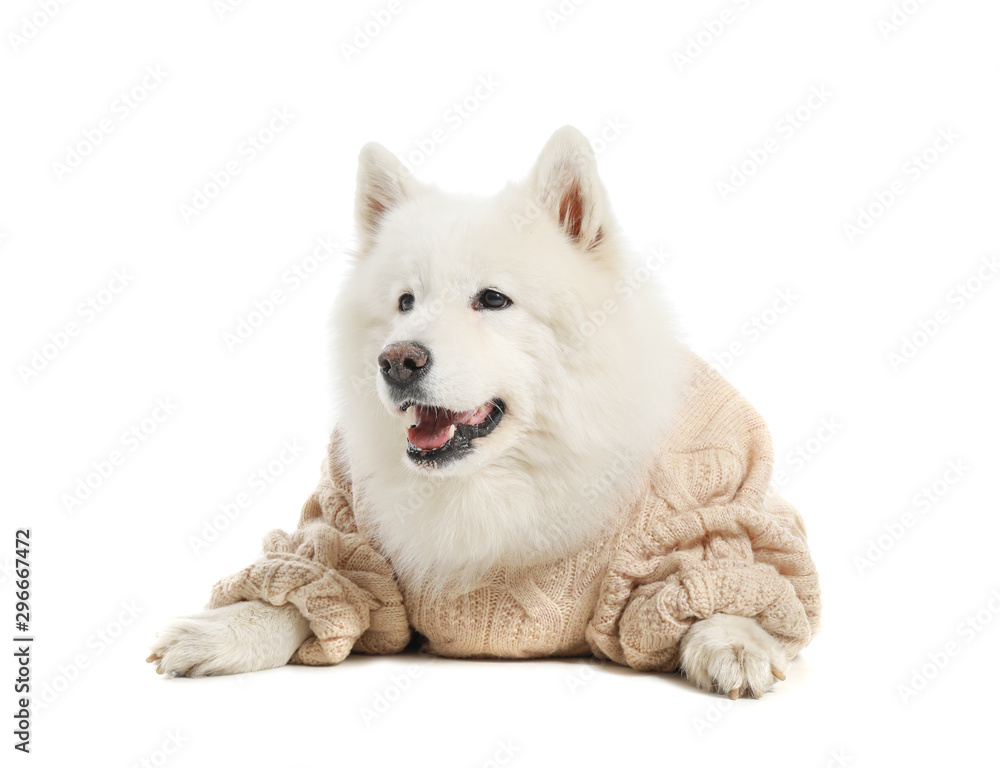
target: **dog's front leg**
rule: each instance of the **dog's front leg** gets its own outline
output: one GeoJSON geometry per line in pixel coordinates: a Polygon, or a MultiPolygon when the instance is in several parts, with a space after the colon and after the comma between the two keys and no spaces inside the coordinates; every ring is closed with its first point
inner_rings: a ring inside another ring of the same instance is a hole
{"type": "Polygon", "coordinates": [[[305,639],[311,634],[308,622],[294,605],[288,604],[278,607],[255,600],[242,602],[173,619],[157,637],[151,648],[152,652],[147,661],[157,663],[157,672],[175,676],[197,677],[240,673],[268,669],[286,664],[305,639]]]}
{"type": "Polygon", "coordinates": [[[714,689],[735,699],[744,693],[757,698],[772,687],[775,679],[785,680],[786,655],[780,644],[752,618],[717,613],[692,625],[681,641],[681,668],[698,687],[710,690],[714,689]]]}

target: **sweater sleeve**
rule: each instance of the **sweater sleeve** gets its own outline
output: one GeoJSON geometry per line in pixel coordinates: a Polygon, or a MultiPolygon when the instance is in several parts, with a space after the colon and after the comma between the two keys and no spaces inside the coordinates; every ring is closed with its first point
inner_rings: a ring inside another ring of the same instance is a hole
{"type": "Polygon", "coordinates": [[[411,635],[401,595],[390,564],[357,529],[351,505],[352,496],[350,479],[334,433],[319,485],[303,507],[297,529],[290,534],[276,529],[264,536],[263,556],[250,566],[214,584],[208,608],[215,608],[246,600],[258,600],[277,606],[292,602],[310,623],[313,635],[306,640],[291,659],[292,663],[326,665],[341,662],[352,649],[365,653],[396,653],[405,648],[411,635]]]}
{"type": "Polygon", "coordinates": [[[629,531],[612,560],[586,637],[596,655],[642,670],[676,671],[681,638],[694,622],[720,612],[753,618],[781,644],[791,659],[819,630],[820,607],[817,574],[808,550],[803,522],[794,508],[768,489],[772,466],[770,437],[760,417],[733,391],[719,385],[723,406],[712,406],[711,424],[699,423],[699,439],[668,448],[652,474],[650,488],[634,512],[629,531]]]}

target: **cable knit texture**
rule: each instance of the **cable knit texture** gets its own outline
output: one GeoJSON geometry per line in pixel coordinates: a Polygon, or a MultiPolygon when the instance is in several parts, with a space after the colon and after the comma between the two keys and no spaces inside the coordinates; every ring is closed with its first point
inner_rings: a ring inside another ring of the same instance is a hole
{"type": "Polygon", "coordinates": [[[428,639],[428,651],[446,656],[519,658],[591,654],[642,670],[672,671],[678,667],[680,639],[692,623],[718,612],[755,618],[793,657],[819,630],[820,596],[817,575],[808,551],[803,523],[794,508],[768,489],[773,464],[770,437],[761,416],[724,379],[693,353],[685,353],[688,370],[678,419],[651,466],[646,487],[636,499],[623,506],[614,526],[586,549],[549,563],[527,567],[495,567],[473,591],[430,590],[419,584],[397,583],[392,568],[373,545],[363,499],[355,498],[336,431],[319,487],[302,510],[298,529],[291,534],[273,530],[265,539],[262,559],[214,586],[210,608],[255,598],[278,606],[291,601],[309,621],[314,635],[304,642],[292,662],[333,665],[353,650],[369,653],[397,653],[407,645],[412,627],[428,639]]]}
{"type": "Polygon", "coordinates": [[[264,538],[264,556],[253,565],[215,584],[208,607],[213,608],[253,599],[279,606],[291,601],[308,620],[314,635],[306,640],[290,661],[312,665],[334,664],[344,659],[352,649],[367,653],[395,653],[404,649],[411,637],[402,599],[390,565],[357,530],[350,505],[351,489],[333,440],[319,486],[303,507],[298,529],[291,535],[275,529],[264,538]]]}

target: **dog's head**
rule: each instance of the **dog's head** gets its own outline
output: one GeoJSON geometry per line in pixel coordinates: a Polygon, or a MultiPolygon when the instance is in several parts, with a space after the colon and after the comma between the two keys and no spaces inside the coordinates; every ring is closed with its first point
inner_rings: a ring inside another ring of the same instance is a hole
{"type": "MultiPolygon", "coordinates": [[[[369,143],[361,152],[356,205],[359,245],[356,264],[339,303],[340,358],[349,364],[352,387],[371,394],[373,389],[394,425],[397,451],[414,470],[447,474],[464,474],[488,463],[528,434],[572,436],[596,420],[615,417],[606,407],[633,387],[614,385],[635,376],[633,349],[643,328],[629,327],[625,338],[603,327],[628,314],[619,284],[623,265],[617,231],[588,141],[569,126],[555,133],[542,151],[528,181],[487,199],[449,195],[415,180],[388,150],[369,143]]],[[[359,404],[351,392],[347,401],[359,404]]]]}
{"type": "MultiPolygon", "coordinates": [[[[382,472],[379,488],[410,483],[409,494],[419,493],[406,476],[461,489],[442,507],[458,507],[471,493],[480,512],[490,494],[507,494],[518,509],[489,523],[501,526],[520,516],[524,525],[510,525],[509,540],[519,526],[579,527],[604,496],[620,496],[638,460],[648,459],[671,405],[672,343],[660,297],[655,289],[634,290],[628,278],[635,269],[624,252],[588,140],[569,126],[556,132],[544,147],[528,179],[488,198],[450,195],[414,179],[387,149],[370,143],[361,152],[356,205],[359,248],[335,307],[335,380],[341,405],[340,417],[355,467],[371,478],[382,472]],[[552,505],[551,515],[572,519],[539,521],[538,503],[552,505]],[[601,482],[583,502],[576,498],[586,485],[601,482]],[[588,508],[569,512],[559,504],[588,508]]],[[[423,535],[426,526],[407,535],[423,535]]]]}

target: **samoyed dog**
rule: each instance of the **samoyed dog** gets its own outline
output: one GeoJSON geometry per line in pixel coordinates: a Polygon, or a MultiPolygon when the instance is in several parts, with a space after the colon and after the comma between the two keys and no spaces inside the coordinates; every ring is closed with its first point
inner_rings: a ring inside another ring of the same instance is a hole
{"type": "MultiPolygon", "coordinates": [[[[150,659],[162,673],[192,676],[245,672],[296,662],[333,664],[349,651],[392,652],[407,646],[413,629],[431,639],[431,651],[454,656],[555,656],[594,653],[643,669],[683,670],[697,685],[731,694],[760,695],[783,676],[789,657],[801,644],[759,605],[689,610],[680,632],[651,651],[642,642],[607,639],[635,620],[638,638],[653,636],[656,616],[639,619],[641,591],[652,586],[648,575],[633,575],[625,590],[613,579],[628,569],[622,564],[652,538],[641,509],[666,440],[684,412],[693,356],[678,343],[662,292],[654,282],[628,279],[643,267],[627,249],[608,202],[588,140],[567,126],[550,137],[527,179],[485,199],[449,194],[415,179],[387,149],[371,143],[361,151],[356,200],[358,247],[332,312],[333,374],[338,421],[329,471],[294,535],[272,546],[266,560],[223,588],[208,610],[174,620],[156,639],[150,659]],[[508,600],[521,625],[507,636],[491,611],[508,600]],[[618,599],[616,619],[602,625],[593,614],[618,599]],[[368,566],[344,565],[344,549],[364,553],[368,566]],[[299,577],[302,570],[318,563],[324,576],[299,577]],[[321,579],[341,581],[320,593],[321,579]],[[630,539],[624,532],[633,524],[643,530],[630,539]],[[353,574],[367,569],[379,584],[353,574]],[[329,603],[351,607],[322,614],[329,603]],[[354,588],[367,596],[351,602],[354,588]]],[[[648,560],[722,547],[679,534],[648,560]]],[[[761,528],[790,542],[796,520],[761,528]]],[[[783,583],[771,590],[780,600],[800,592],[783,583]]],[[[657,571],[666,584],[670,568],[655,564],[637,571],[657,571]]],[[[689,513],[680,502],[659,517],[689,513]]]]}

